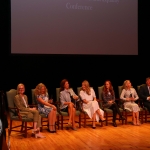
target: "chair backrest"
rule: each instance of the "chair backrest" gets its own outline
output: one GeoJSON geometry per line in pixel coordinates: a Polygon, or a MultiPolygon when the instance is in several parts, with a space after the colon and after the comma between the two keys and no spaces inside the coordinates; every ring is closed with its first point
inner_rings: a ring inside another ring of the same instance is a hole
{"type": "Polygon", "coordinates": [[[146,85],[144,84],[140,84],[142,85],[138,85],[137,87],[137,91],[139,94],[140,87],[146,85]]]}
{"type": "MultiPolygon", "coordinates": [[[[8,107],[12,107],[12,108],[16,107],[14,103],[14,99],[17,93],[17,90],[16,89],[12,89],[6,92],[7,99],[8,107]]],[[[16,116],[16,112],[14,108],[14,110],[12,109],[10,110],[9,111],[10,117],[13,118],[11,117],[16,116]]]]}
{"type": "Polygon", "coordinates": [[[56,102],[60,102],[60,88],[56,88],[56,102]]]}
{"type": "Polygon", "coordinates": [[[101,101],[102,99],[102,93],[104,86],[105,85],[98,87],[98,96],[101,101]]]}
{"type": "Polygon", "coordinates": [[[118,92],[119,96],[118,94],[119,98],[120,98],[121,93],[123,89],[123,86],[118,86],[118,92]]]}
{"type": "Polygon", "coordinates": [[[35,94],[35,89],[31,89],[32,99],[32,104],[35,105],[37,104],[37,102],[35,94]]]}

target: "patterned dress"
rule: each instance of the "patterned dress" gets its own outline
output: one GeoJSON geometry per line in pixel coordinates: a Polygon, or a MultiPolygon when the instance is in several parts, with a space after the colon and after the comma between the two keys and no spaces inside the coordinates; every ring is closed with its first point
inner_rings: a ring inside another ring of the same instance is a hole
{"type": "Polygon", "coordinates": [[[132,97],[136,99],[134,100],[137,100],[139,98],[137,94],[137,93],[134,88],[130,88],[130,90],[123,89],[121,95],[120,94],[120,99],[124,100],[125,101],[124,104],[124,108],[127,109],[127,110],[133,112],[131,111],[136,112],[140,111],[140,109],[138,105],[139,104],[137,104],[133,101],[126,101],[126,98],[132,97]]]}
{"type": "MultiPolygon", "coordinates": [[[[48,115],[51,111],[53,108],[42,104],[38,101],[37,100],[38,106],[38,111],[41,113],[45,114],[47,117],[48,115]]],[[[48,102],[49,98],[48,94],[44,95],[37,95],[37,98],[40,98],[44,100],[42,101],[48,102]]]]}

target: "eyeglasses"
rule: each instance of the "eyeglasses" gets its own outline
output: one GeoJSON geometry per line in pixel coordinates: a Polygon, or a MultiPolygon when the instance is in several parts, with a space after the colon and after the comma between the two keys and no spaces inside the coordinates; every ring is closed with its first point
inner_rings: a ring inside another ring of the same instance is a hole
{"type": "Polygon", "coordinates": [[[23,90],[25,88],[19,88],[19,90],[23,90]]]}

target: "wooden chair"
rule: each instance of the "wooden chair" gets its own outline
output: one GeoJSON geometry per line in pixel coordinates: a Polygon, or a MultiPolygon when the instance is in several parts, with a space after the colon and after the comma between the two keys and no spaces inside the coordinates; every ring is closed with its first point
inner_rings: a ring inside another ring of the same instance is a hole
{"type": "MultiPolygon", "coordinates": [[[[40,112],[41,118],[41,127],[42,125],[41,129],[41,133],[42,131],[44,126],[47,126],[47,128],[49,124],[48,123],[48,118],[45,114],[41,113],[40,112]]],[[[37,102],[36,98],[34,92],[35,94],[35,89],[31,89],[32,99],[32,103],[34,106],[35,104],[38,110],[37,102]]],[[[58,127],[58,131],[59,129],[59,116],[58,111],[56,115],[57,115],[57,120],[56,124],[58,127]]]]}
{"type": "MultiPolygon", "coordinates": [[[[150,113],[146,107],[145,107],[143,103],[143,99],[140,98],[139,101],[139,105],[140,103],[141,108],[143,108],[143,118],[145,121],[145,123],[147,123],[147,119],[149,119],[150,117],[150,113]]],[[[140,84],[142,85],[138,85],[137,88],[138,93],[139,93],[140,87],[146,85],[144,84],[140,84]]]]}
{"type": "MultiPolygon", "coordinates": [[[[108,121],[111,120],[112,122],[113,113],[112,109],[106,108],[103,107],[103,102],[101,101],[103,101],[102,97],[102,93],[104,86],[105,85],[98,87],[98,93],[101,107],[104,111],[105,113],[106,123],[106,127],[108,125],[108,121]],[[110,118],[112,119],[109,119],[110,118]]],[[[123,114],[123,109],[119,107],[120,112],[123,114]]],[[[117,118],[115,119],[120,121],[120,118],[117,118]]],[[[116,104],[118,100],[119,99],[116,99],[116,104]]],[[[123,121],[122,119],[122,123],[123,125],[123,121]]]]}
{"type": "MultiPolygon", "coordinates": [[[[59,121],[60,125],[61,123],[61,128],[63,131],[63,125],[68,123],[65,122],[65,120],[68,120],[68,116],[69,116],[68,112],[64,112],[60,110],[60,88],[56,88],[56,101],[58,113],[60,114],[61,118],[59,121]]],[[[80,110],[76,110],[76,116],[78,116],[78,121],[75,122],[79,124],[79,128],[81,128],[81,114],[80,110]]]]}
{"type": "MultiPolygon", "coordinates": [[[[81,107],[81,123],[83,123],[83,127],[86,128],[88,122],[92,123],[91,122],[93,122],[92,119],[90,119],[86,111],[84,111],[82,105],[83,105],[82,100],[80,100],[80,105],[81,105],[80,107],[81,107]]],[[[77,93],[78,93],[78,96],[80,92],[81,89],[81,87],[77,87],[77,93]]],[[[101,122],[101,127],[103,126],[103,122],[101,122]]],[[[97,99],[97,101],[100,101],[97,99]]],[[[93,88],[93,87],[90,87],[93,88]]],[[[80,97],[80,96],[79,96],[80,97]]],[[[81,98],[80,98],[81,99],[81,98]]]]}
{"type": "Polygon", "coordinates": [[[33,129],[33,125],[32,127],[30,126],[31,127],[27,126],[28,121],[29,122],[33,122],[33,119],[26,118],[25,116],[21,116],[19,112],[19,109],[15,106],[14,101],[15,96],[17,93],[18,92],[14,89],[12,89],[6,92],[6,93],[8,105],[10,118],[9,134],[10,136],[11,132],[11,131],[20,132],[25,134],[25,137],[27,137],[27,130],[32,129],[33,129]],[[12,126],[13,122],[14,121],[19,121],[23,124],[16,126],[12,126]],[[15,128],[17,128],[19,127],[22,129],[18,130],[15,128]]]}
{"type": "MultiPolygon", "coordinates": [[[[124,103],[120,98],[120,102],[125,114],[125,119],[126,117],[125,122],[125,124],[127,124],[127,120],[128,116],[132,116],[131,112],[132,113],[133,112],[128,111],[130,110],[125,109],[123,103],[124,103]]],[[[141,119],[141,123],[143,123],[143,108],[141,108],[139,104],[139,100],[137,100],[137,102],[140,108],[139,117],[141,119]]],[[[119,98],[123,89],[123,86],[118,86],[118,90],[119,96],[119,98]]]]}

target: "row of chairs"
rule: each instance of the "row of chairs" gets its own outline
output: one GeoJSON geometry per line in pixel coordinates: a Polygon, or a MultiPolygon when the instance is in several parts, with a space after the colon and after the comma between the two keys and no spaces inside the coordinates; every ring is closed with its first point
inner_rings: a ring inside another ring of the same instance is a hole
{"type": "MultiPolygon", "coordinates": [[[[11,91],[6,92],[7,100],[9,109],[10,121],[10,130],[9,128],[10,134],[12,130],[13,131],[21,132],[25,133],[25,137],[27,137],[27,130],[32,128],[34,127],[28,127],[27,124],[29,122],[33,122],[33,120],[31,119],[25,118],[21,116],[20,117],[19,110],[15,107],[14,102],[14,98],[16,94],[16,90],[14,89],[9,90],[11,91]],[[23,123],[19,126],[12,126],[12,121],[20,121],[23,123]],[[19,128],[17,127],[21,127],[21,129],[20,131],[15,129],[15,128],[19,128]]],[[[60,91],[59,93],[60,88],[56,88],[56,103],[55,103],[57,107],[57,118],[56,125],[58,126],[58,130],[60,125],[62,130],[63,130],[64,126],[66,123],[65,119],[67,118],[68,114],[67,112],[64,112],[59,109],[60,104],[59,95],[60,91]]],[[[81,124],[83,124],[83,127],[86,127],[88,121],[91,121],[91,119],[89,119],[87,114],[82,108],[82,101],[79,101],[78,106],[79,106],[77,111],[76,109],[76,116],[78,116],[78,120],[77,123],[79,124],[79,128],[81,128],[81,124]]],[[[109,121],[111,117],[112,120],[112,115],[113,113],[111,109],[105,108],[102,107],[102,94],[103,86],[99,86],[101,87],[98,87],[98,100],[100,107],[104,110],[105,114],[106,122],[106,126],[108,125],[108,121],[109,121]]],[[[140,102],[138,103],[140,107],[140,115],[141,123],[143,123],[143,120],[144,118],[146,123],[147,122],[148,114],[148,110],[142,104],[141,100],[139,100],[140,102]]],[[[127,119],[130,114],[131,116],[131,112],[127,111],[129,110],[124,110],[120,102],[121,102],[119,98],[115,100],[118,102],[119,108],[122,114],[124,114],[126,119],[125,122],[126,125],[127,123],[127,119]]],[[[40,114],[41,116],[41,120],[42,126],[41,131],[42,131],[44,126],[46,126],[48,125],[44,123],[47,122],[47,116],[46,118],[45,114],[40,114]]],[[[32,98],[32,105],[30,105],[30,107],[37,106],[36,98],[34,94],[34,89],[31,90],[32,98]]],[[[120,95],[123,87],[122,86],[118,86],[119,95],[120,95]]],[[[78,96],[81,88],[82,87],[78,87],[77,90],[77,91],[78,96]]],[[[140,86],[143,86],[141,85],[136,88],[139,90],[140,86]]],[[[103,123],[101,123],[101,126],[103,126],[103,123]]],[[[122,124],[124,123],[122,120],[122,124]]],[[[119,121],[119,118],[118,119],[119,121]]]]}

